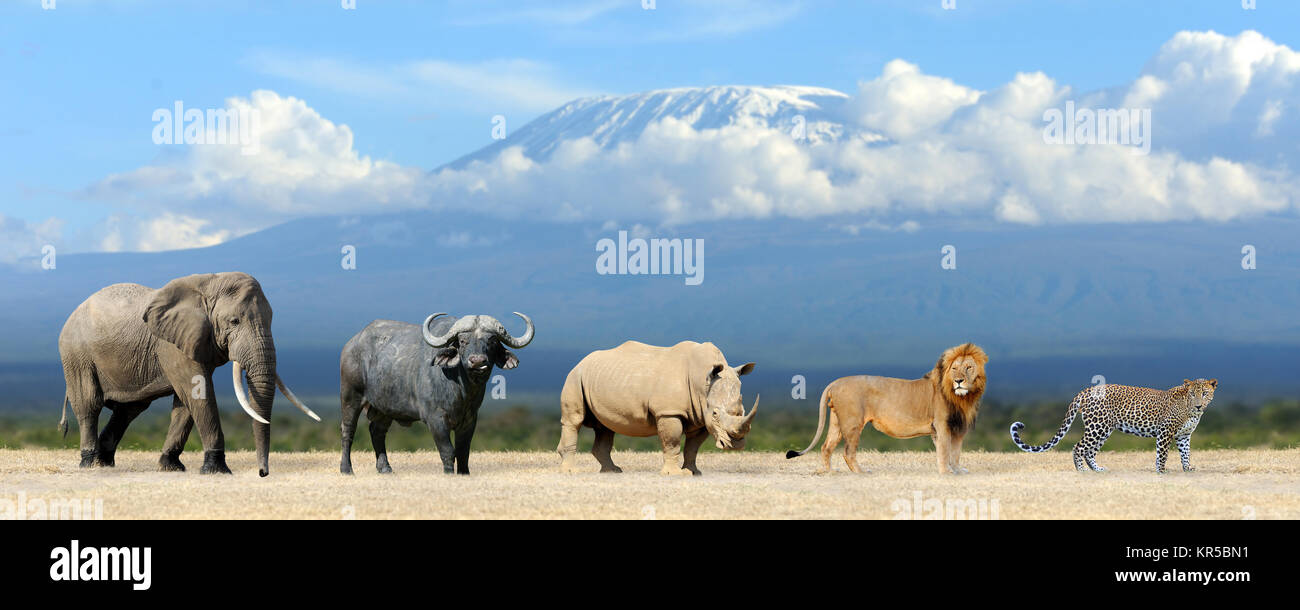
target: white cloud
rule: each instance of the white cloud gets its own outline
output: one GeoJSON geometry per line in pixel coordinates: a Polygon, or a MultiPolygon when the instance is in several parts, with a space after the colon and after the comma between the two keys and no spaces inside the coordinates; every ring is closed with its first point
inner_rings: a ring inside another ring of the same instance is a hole
{"type": "Polygon", "coordinates": [[[47,245],[58,246],[61,242],[62,232],[65,224],[61,219],[50,218],[38,223],[33,223],[20,219],[0,214],[0,263],[11,264],[21,259],[41,256],[43,248],[47,245]]]}
{"type": "Polygon", "coordinates": [[[886,64],[880,77],[860,84],[857,94],[848,105],[858,122],[867,127],[880,131],[893,138],[905,138],[936,125],[952,116],[957,108],[975,103],[980,92],[957,84],[948,79],[922,74],[919,67],[902,60],[894,60],[886,64]]]}
{"type": "Polygon", "coordinates": [[[152,250],[209,245],[297,217],[346,213],[371,213],[411,209],[427,202],[420,185],[426,172],[360,155],[355,149],[351,128],[325,119],[303,101],[268,91],[256,91],[248,98],[231,98],[226,108],[258,113],[259,121],[257,154],[245,155],[237,143],[191,145],[183,156],[120,174],[111,175],[84,190],[85,197],[116,203],[135,212],[111,217],[98,231],[104,236],[103,249],[152,250]]]}
{"type": "MultiPolygon", "coordinates": [[[[856,138],[810,144],[794,140],[786,130],[745,123],[698,129],[673,117],[648,124],[640,134],[604,148],[588,136],[562,141],[546,158],[529,158],[518,145],[504,148],[496,157],[432,173],[358,155],[350,128],[325,119],[301,100],[264,90],[228,101],[232,108],[256,109],[261,115],[260,155],[243,156],[237,146],[193,145],[182,157],[109,177],[86,190],[91,197],[119,202],[132,210],[131,225],[112,232],[104,248],[151,249],[207,244],[306,215],[371,213],[416,208],[474,209],[506,216],[545,219],[637,222],[655,225],[733,218],[856,216],[858,227],[914,229],[929,218],[955,216],[1019,224],[1215,220],[1293,212],[1300,197],[1298,130],[1281,100],[1297,100],[1300,66],[1297,54],[1250,31],[1232,38],[1213,33],[1181,33],[1169,41],[1130,85],[1082,95],[1040,73],[1019,74],[999,87],[983,92],[931,75],[904,61],[889,62],[879,77],[865,81],[843,109],[854,129],[885,132],[889,142],[871,142],[856,138]],[[1069,102],[1096,107],[1146,104],[1156,118],[1150,155],[1119,145],[1053,145],[1044,139],[1044,110],[1069,102]]],[[[451,69],[435,78],[446,82],[474,80],[451,69]]]]}

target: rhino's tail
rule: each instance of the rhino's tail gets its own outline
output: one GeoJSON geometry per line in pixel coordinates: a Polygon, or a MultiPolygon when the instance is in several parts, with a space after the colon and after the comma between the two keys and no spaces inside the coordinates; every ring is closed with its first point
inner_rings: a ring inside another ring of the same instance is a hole
{"type": "Polygon", "coordinates": [[[57,429],[61,431],[62,437],[66,438],[69,428],[66,415],[67,408],[69,401],[68,397],[65,392],[65,398],[63,402],[61,419],[60,420],[57,429]]]}
{"type": "Polygon", "coordinates": [[[801,451],[797,451],[791,450],[786,453],[786,458],[790,459],[801,456],[813,449],[821,439],[825,427],[829,393],[832,384],[826,387],[821,395],[819,402],[819,419],[816,433],[812,441],[808,447],[801,451]]]}

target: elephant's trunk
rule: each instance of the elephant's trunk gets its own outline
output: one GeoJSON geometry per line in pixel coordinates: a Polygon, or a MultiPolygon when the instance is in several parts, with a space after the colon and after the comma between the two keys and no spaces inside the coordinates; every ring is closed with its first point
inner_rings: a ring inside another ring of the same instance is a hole
{"type": "MultiPolygon", "coordinates": [[[[277,382],[275,350],[270,338],[266,337],[259,344],[248,350],[244,360],[235,362],[237,372],[241,367],[246,372],[249,391],[247,410],[257,415],[252,424],[255,448],[260,476],[266,477],[269,473],[270,420],[277,382]]],[[[241,380],[236,380],[237,388],[241,380]]]]}

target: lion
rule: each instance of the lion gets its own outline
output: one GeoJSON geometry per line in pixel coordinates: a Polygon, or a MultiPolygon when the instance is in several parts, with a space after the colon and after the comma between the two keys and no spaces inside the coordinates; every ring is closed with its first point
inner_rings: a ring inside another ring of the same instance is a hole
{"type": "Polygon", "coordinates": [[[851,472],[862,472],[856,460],[857,449],[863,429],[868,422],[881,432],[896,438],[911,438],[929,434],[934,440],[940,473],[968,473],[959,463],[963,438],[972,429],[986,384],[985,369],[988,357],[982,349],[971,342],[946,349],[933,367],[922,379],[909,380],[865,375],[843,377],[829,384],[820,397],[818,429],[812,443],[802,451],[789,451],[785,457],[792,458],[804,455],[816,445],[825,426],[827,410],[830,409],[830,424],[826,442],[822,449],[823,466],[818,473],[829,472],[831,455],[843,437],[846,442],[844,458],[851,472]]]}

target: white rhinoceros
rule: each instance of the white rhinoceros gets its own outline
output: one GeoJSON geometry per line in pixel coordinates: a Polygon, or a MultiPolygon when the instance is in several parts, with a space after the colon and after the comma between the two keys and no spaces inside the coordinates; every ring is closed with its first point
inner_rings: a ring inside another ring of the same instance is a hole
{"type": "Polygon", "coordinates": [[[622,472],[610,459],[614,433],[637,437],[659,436],[665,453],[661,474],[701,474],[695,464],[698,450],[711,432],[716,438],[719,449],[742,449],[759,401],[746,415],[743,410],[740,376],[750,373],[756,365],[752,362],[736,367],[729,367],[722,352],[711,343],[684,341],[671,347],[657,347],[630,340],[613,349],[593,352],[580,361],[567,377],[561,396],[561,439],[557,449],[562,458],[562,471],[572,472],[580,426],[593,427],[596,437],[592,452],[601,465],[601,472],[622,472]],[[680,446],[683,432],[686,436],[684,457],[680,446]]]}

